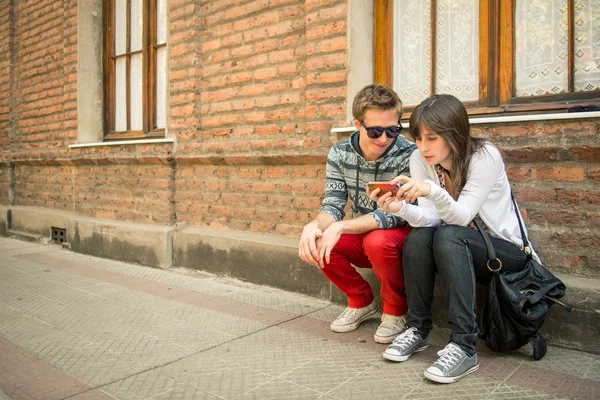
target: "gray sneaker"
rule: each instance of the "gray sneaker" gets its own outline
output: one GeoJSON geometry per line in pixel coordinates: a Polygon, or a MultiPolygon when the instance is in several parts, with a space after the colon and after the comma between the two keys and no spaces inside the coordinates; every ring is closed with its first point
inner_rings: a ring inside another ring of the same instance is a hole
{"type": "Polygon", "coordinates": [[[421,338],[421,336],[414,333],[418,330],[413,327],[405,329],[399,336],[397,336],[389,347],[384,352],[382,357],[388,360],[399,362],[406,361],[413,353],[422,351],[428,349],[428,344],[426,339],[421,338]]]}
{"type": "Polygon", "coordinates": [[[424,373],[425,377],[433,381],[440,383],[452,383],[469,374],[478,370],[479,366],[477,354],[470,356],[460,347],[453,343],[449,343],[445,348],[438,352],[439,359],[430,367],[424,373]]]}

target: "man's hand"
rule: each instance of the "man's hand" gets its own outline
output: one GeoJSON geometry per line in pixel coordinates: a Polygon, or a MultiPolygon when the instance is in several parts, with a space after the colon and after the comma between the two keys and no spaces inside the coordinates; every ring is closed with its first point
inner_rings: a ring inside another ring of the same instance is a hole
{"type": "Polygon", "coordinates": [[[328,227],[323,233],[321,238],[318,244],[318,255],[319,267],[322,268],[325,266],[324,261],[328,264],[330,263],[330,255],[332,250],[339,240],[343,231],[344,226],[342,222],[335,222],[328,227]]]}
{"type": "Polygon", "coordinates": [[[319,262],[319,254],[317,246],[317,240],[323,236],[323,232],[319,228],[317,222],[311,222],[304,227],[302,235],[300,240],[299,247],[299,255],[301,259],[307,263],[315,266],[320,267],[319,262]]]}
{"type": "Polygon", "coordinates": [[[420,197],[424,197],[430,194],[431,188],[429,183],[410,178],[402,175],[400,175],[392,180],[392,183],[398,183],[403,182],[403,184],[400,188],[397,194],[397,199],[404,199],[408,203],[412,203],[420,197]]]}
{"type": "MultiPolygon", "coordinates": [[[[401,200],[399,200],[389,192],[379,197],[380,189],[378,188],[371,192],[367,187],[366,192],[370,199],[378,203],[379,206],[382,211],[391,213],[395,213],[399,212],[402,208],[403,204],[401,200]]],[[[402,188],[399,189],[402,190],[402,188]]]]}

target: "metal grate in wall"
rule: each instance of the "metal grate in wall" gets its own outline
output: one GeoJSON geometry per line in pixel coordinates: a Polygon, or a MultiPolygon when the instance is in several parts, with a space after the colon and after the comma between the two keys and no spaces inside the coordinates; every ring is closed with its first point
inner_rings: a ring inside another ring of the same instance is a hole
{"type": "Polygon", "coordinates": [[[52,239],[53,243],[60,244],[65,243],[67,237],[66,233],[66,229],[62,228],[60,228],[52,227],[52,239]]]}

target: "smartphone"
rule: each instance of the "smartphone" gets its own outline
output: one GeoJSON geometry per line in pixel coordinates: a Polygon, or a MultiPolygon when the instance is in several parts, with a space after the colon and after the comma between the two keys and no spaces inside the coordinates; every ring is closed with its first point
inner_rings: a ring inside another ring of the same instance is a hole
{"type": "Polygon", "coordinates": [[[380,189],[379,196],[381,196],[391,191],[392,195],[392,196],[396,196],[397,193],[401,185],[397,184],[393,184],[390,182],[368,182],[367,184],[370,191],[374,191],[374,190],[379,188],[380,189]]]}

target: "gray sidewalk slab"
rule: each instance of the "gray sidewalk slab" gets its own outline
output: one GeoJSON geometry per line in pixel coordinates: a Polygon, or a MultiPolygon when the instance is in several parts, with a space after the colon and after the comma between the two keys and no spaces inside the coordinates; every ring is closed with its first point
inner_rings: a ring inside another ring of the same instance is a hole
{"type": "Polygon", "coordinates": [[[0,237],[0,399],[342,399],[600,399],[600,356],[550,346],[545,359],[534,362],[526,348],[510,354],[492,354],[480,345],[481,369],[453,385],[434,384],[425,379],[423,373],[446,342],[450,331],[436,327],[432,333],[430,349],[414,356],[405,363],[389,363],[380,356],[385,347],[372,342],[378,320],[367,321],[355,332],[337,334],[329,331],[329,324],[343,308],[317,299],[182,269],[160,270],[78,254],[53,245],[41,245],[0,237]]]}

